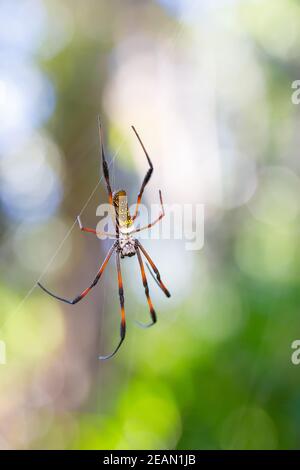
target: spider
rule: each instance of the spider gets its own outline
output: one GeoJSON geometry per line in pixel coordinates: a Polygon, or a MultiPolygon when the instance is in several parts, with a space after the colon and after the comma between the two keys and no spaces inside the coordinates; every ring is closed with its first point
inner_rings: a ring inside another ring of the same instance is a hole
{"type": "MultiPolygon", "coordinates": [[[[104,356],[99,356],[99,359],[106,360],[114,356],[119,349],[125,338],[126,332],[126,323],[124,303],[124,294],[120,258],[131,257],[137,254],[143,284],[149,308],[151,319],[150,323],[144,324],[139,323],[142,327],[147,328],[155,324],[157,320],[157,317],[151,300],[142,255],[148,260],[147,267],[151,275],[167,297],[170,297],[170,293],[162,281],[159,271],[147,252],[138,239],[136,239],[133,235],[145,229],[149,229],[163,218],[165,214],[161,192],[159,189],[159,196],[161,208],[161,212],[158,218],[144,227],[135,228],[134,222],[138,215],[138,211],[142,198],[144,190],[152,175],[153,171],[153,165],[146,149],[139,135],[134,126],[132,128],[144,152],[148,162],[149,168],[145,176],[138,194],[134,215],[130,215],[127,200],[127,194],[125,190],[119,190],[112,192],[109,175],[109,170],[104,151],[102,129],[100,121],[98,118],[99,135],[101,144],[102,162],[102,167],[107,189],[109,202],[112,207],[115,218],[115,233],[106,235],[115,239],[106,256],[91,285],[84,290],[72,300],[61,297],[51,292],[39,282],[37,283],[46,293],[62,302],[73,305],[80,301],[95,287],[102,275],[113,253],[115,253],[118,282],[118,287],[121,313],[120,338],[118,345],[111,354],[104,356]]],[[[101,233],[94,229],[83,226],[79,215],[77,221],[81,231],[97,234],[101,233]]]]}

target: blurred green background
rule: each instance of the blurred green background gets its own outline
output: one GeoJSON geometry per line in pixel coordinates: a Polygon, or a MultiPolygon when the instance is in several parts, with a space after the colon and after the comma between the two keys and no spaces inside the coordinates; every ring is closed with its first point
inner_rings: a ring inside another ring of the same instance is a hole
{"type": "Polygon", "coordinates": [[[300,368],[291,363],[291,343],[300,337],[300,250],[299,107],[291,103],[292,82],[300,77],[300,2],[295,0],[155,0],[0,0],[0,270],[0,339],[6,347],[6,364],[0,365],[0,447],[23,449],[287,449],[300,447],[300,368]],[[104,184],[97,185],[101,174],[96,114],[101,114],[114,188],[125,187],[133,204],[148,164],[129,126],[135,123],[154,162],[155,171],[143,202],[157,204],[159,187],[167,204],[205,204],[205,242],[202,251],[187,251],[183,240],[150,240],[145,243],[173,296],[166,300],[150,277],[150,289],[160,321],[150,330],[138,330],[133,319],[147,320],[148,310],[135,257],[124,261],[123,270],[128,327],[126,340],[117,356],[109,362],[98,362],[97,355],[109,353],[117,343],[119,332],[119,309],[115,266],[113,259],[98,286],[84,301],[72,307],[55,301],[34,286],[39,277],[48,288],[71,299],[91,282],[111,243],[81,232],[73,223],[78,213],[87,205],[81,217],[86,225],[94,227],[98,221],[96,207],[107,200],[104,184]]]}

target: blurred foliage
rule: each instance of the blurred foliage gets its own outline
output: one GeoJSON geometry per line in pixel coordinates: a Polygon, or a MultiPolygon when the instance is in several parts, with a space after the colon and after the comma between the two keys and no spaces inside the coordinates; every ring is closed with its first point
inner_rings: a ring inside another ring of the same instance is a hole
{"type": "Polygon", "coordinates": [[[8,1],[0,1],[0,88],[1,270],[0,338],[6,345],[6,364],[0,365],[0,447],[7,448],[138,449],[257,449],[298,448],[300,433],[300,376],[297,367],[291,363],[291,344],[300,334],[299,164],[298,107],[291,103],[291,82],[299,78],[300,1],[292,0],[217,1],[78,1],[23,0],[12,10],[8,1]],[[147,244],[173,296],[165,300],[150,282],[160,321],[149,331],[135,329],[133,318],[148,314],[138,270],[130,271],[131,260],[123,262],[128,328],[126,342],[113,361],[102,363],[96,359],[116,343],[119,326],[116,275],[113,262],[97,288],[85,301],[72,308],[54,301],[33,287],[38,278],[66,297],[79,293],[93,277],[110,244],[81,233],[71,225],[83,207],[86,226],[95,225],[95,207],[106,198],[104,187],[99,181],[99,152],[96,115],[101,113],[114,186],[129,187],[132,202],[147,166],[131,135],[130,124],[136,123],[155,162],[155,175],[145,199],[150,202],[160,186],[168,202],[205,203],[205,248],[195,252],[184,251],[184,244],[153,240],[147,244]]]}

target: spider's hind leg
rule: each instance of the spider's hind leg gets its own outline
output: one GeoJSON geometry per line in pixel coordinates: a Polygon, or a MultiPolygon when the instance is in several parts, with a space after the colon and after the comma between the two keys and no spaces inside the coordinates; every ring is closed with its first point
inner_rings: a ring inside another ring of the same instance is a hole
{"type": "Polygon", "coordinates": [[[157,317],[150,297],[148,284],[143,263],[141,254],[138,246],[136,243],[136,251],[140,267],[142,279],[149,308],[152,320],[151,322],[147,324],[143,324],[139,322],[136,322],[142,327],[147,328],[154,325],[157,321],[157,317]]]}
{"type": "Polygon", "coordinates": [[[107,265],[110,258],[116,247],[116,241],[111,247],[106,256],[96,276],[90,286],[85,289],[81,294],[70,300],[59,296],[53,293],[46,288],[39,282],[37,282],[37,285],[49,295],[60,301],[64,302],[68,304],[73,305],[77,303],[83,299],[95,286],[98,282],[104,271],[107,265]]]}
{"type": "Polygon", "coordinates": [[[100,118],[98,115],[98,125],[99,137],[101,146],[102,164],[102,169],[103,173],[106,183],[107,191],[109,199],[109,204],[113,204],[112,188],[111,187],[109,173],[109,167],[107,163],[105,155],[103,139],[102,128],[100,120],[100,118]]]}
{"type": "Polygon", "coordinates": [[[165,294],[168,298],[172,296],[171,295],[169,291],[164,284],[161,279],[160,273],[159,272],[156,266],[145,249],[142,245],[137,239],[136,242],[136,243],[138,247],[142,252],[149,263],[155,274],[157,283],[161,289],[165,294]]]}
{"type": "Polygon", "coordinates": [[[124,294],[122,277],[120,263],[120,255],[118,249],[116,252],[116,261],[118,277],[118,283],[119,293],[121,312],[120,336],[120,340],[117,346],[114,351],[110,354],[106,356],[99,356],[100,361],[101,360],[105,360],[109,359],[115,355],[119,349],[125,338],[126,332],[126,322],[124,304],[124,294]]]}

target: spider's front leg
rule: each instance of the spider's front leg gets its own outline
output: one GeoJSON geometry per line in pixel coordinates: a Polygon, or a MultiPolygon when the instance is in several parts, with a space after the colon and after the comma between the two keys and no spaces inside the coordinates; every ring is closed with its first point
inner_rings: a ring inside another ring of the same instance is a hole
{"type": "Polygon", "coordinates": [[[135,220],[138,214],[138,209],[141,202],[144,190],[152,175],[153,171],[153,165],[146,149],[139,135],[134,126],[132,126],[132,128],[141,145],[144,152],[148,161],[149,167],[149,168],[145,176],[140,189],[138,196],[136,205],[135,212],[132,218],[133,222],[135,220]]]}
{"type": "Polygon", "coordinates": [[[71,300],[63,298],[51,292],[47,289],[39,282],[36,284],[43,290],[48,294],[56,299],[69,304],[73,305],[77,303],[83,299],[98,282],[107,265],[109,260],[117,245],[116,241],[110,249],[105,258],[96,276],[91,285],[87,288],[79,295],[73,299],[71,300]]]}
{"type": "MultiPolygon", "coordinates": [[[[137,239],[136,242],[138,246],[146,258],[154,272],[156,277],[156,281],[159,286],[168,298],[172,296],[162,281],[161,278],[160,274],[156,266],[147,252],[140,242],[137,239]]],[[[151,271],[150,272],[152,275],[151,271]]]]}

